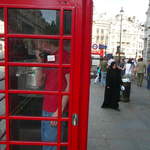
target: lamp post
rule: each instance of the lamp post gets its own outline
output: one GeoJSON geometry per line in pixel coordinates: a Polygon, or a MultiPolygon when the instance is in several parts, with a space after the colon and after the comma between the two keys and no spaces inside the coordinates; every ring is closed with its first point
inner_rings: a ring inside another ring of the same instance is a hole
{"type": "Polygon", "coordinates": [[[122,47],[122,27],[123,15],[124,11],[122,7],[120,11],[121,20],[120,18],[120,39],[119,44],[120,42],[118,50],[119,56],[119,64],[120,62],[120,55],[122,47]]]}

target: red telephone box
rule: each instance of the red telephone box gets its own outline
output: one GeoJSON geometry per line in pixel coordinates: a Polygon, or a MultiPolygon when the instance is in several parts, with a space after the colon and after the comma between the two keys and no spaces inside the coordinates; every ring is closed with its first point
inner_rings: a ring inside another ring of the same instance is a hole
{"type": "Polygon", "coordinates": [[[89,101],[90,66],[91,31],[92,19],[92,0],[6,0],[1,0],[0,3],[0,150],[83,150],[87,150],[88,109],[89,101]]]}

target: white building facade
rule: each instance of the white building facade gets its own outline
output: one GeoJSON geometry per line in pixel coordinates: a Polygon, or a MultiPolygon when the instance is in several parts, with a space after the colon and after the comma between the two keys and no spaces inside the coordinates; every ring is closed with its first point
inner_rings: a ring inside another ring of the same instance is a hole
{"type": "Polygon", "coordinates": [[[124,15],[123,14],[122,21],[122,31],[121,28],[121,17],[119,14],[113,17],[109,17],[105,14],[103,14],[93,20],[93,32],[92,43],[107,45],[106,55],[107,54],[112,53],[115,57],[117,54],[117,46],[120,46],[120,32],[121,34],[121,50],[120,48],[121,55],[126,57],[127,58],[135,58],[142,57],[142,53],[144,48],[144,28],[140,23],[135,17],[128,17],[124,15]]]}
{"type": "Polygon", "coordinates": [[[149,7],[146,13],[147,17],[145,24],[145,28],[144,43],[144,60],[146,63],[149,59],[150,61],[150,1],[149,3],[149,7]]]}

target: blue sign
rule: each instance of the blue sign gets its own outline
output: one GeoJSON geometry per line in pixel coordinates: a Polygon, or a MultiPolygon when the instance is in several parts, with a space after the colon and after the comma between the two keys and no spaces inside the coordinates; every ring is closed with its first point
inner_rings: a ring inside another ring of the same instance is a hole
{"type": "Polygon", "coordinates": [[[107,49],[107,47],[108,46],[104,45],[99,44],[99,49],[107,49]]]}
{"type": "Polygon", "coordinates": [[[92,48],[96,50],[97,49],[107,49],[107,46],[106,45],[98,44],[94,44],[93,43],[92,48]]]}

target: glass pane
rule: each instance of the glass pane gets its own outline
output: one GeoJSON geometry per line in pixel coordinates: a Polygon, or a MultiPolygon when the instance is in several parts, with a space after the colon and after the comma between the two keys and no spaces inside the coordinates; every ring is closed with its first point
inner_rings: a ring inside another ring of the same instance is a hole
{"type": "Polygon", "coordinates": [[[52,125],[52,121],[47,121],[29,120],[11,120],[10,123],[10,138],[11,140],[22,141],[38,141],[57,142],[57,126],[52,125]]]}
{"type": "Polygon", "coordinates": [[[11,145],[10,148],[10,150],[42,150],[42,146],[28,145],[11,145]]]}
{"type": "MultiPolygon", "coordinates": [[[[36,116],[53,117],[52,115],[53,114],[48,112],[55,112],[58,108],[58,104],[59,96],[57,95],[47,95],[29,94],[11,94],[9,95],[10,109],[10,113],[11,115],[28,116],[36,116]]],[[[53,116],[56,117],[58,116],[53,116]]]]}
{"type": "MultiPolygon", "coordinates": [[[[5,120],[1,119],[0,120],[0,141],[6,140],[6,124],[5,120]]],[[[0,150],[1,150],[1,149],[0,148],[0,150]]]]}
{"type": "Polygon", "coordinates": [[[69,96],[67,95],[62,95],[62,117],[67,118],[65,117],[69,117],[69,96]]]}
{"type": "Polygon", "coordinates": [[[59,62],[59,40],[47,39],[34,39],[16,38],[9,38],[9,61],[16,62],[32,62],[49,63],[58,64],[59,62]]]}
{"type": "Polygon", "coordinates": [[[59,34],[60,18],[60,12],[56,10],[47,10],[29,9],[9,9],[8,12],[8,29],[9,33],[24,34],[38,34],[51,35],[55,35],[59,34]]]}
{"type": "Polygon", "coordinates": [[[6,150],[6,145],[2,144],[0,144],[0,150],[6,150]]]}
{"type": "Polygon", "coordinates": [[[68,122],[64,122],[66,121],[62,122],[61,126],[62,125],[61,133],[62,135],[61,142],[68,142],[68,122]]]}
{"type": "MultiPolygon", "coordinates": [[[[10,146],[10,150],[51,150],[52,147],[54,147],[54,146],[35,146],[35,145],[12,145],[12,146],[10,146]],[[43,147],[46,147],[46,149],[43,148],[43,147]],[[48,149],[47,149],[48,148],[48,149]]],[[[56,146],[55,147],[56,147],[56,146]]],[[[1,150],[1,149],[0,150],[1,150]]],[[[53,149],[52,149],[53,150],[53,149]]],[[[54,150],[55,150],[55,149],[54,150]]]]}
{"type": "Polygon", "coordinates": [[[63,43],[64,44],[63,51],[63,58],[62,61],[63,59],[63,64],[69,64],[72,62],[70,61],[71,55],[71,40],[64,40],[63,43]]]}
{"type": "Polygon", "coordinates": [[[61,77],[63,78],[61,78],[62,84],[62,90],[66,92],[68,92],[70,89],[70,69],[66,68],[63,68],[61,77]]]}
{"type": "Polygon", "coordinates": [[[28,90],[41,90],[54,91],[58,91],[59,89],[59,69],[55,68],[41,67],[20,67],[16,66],[18,67],[9,67],[9,77],[10,83],[9,88],[11,89],[28,90]]]}
{"type": "Polygon", "coordinates": [[[66,35],[70,35],[71,34],[72,20],[72,11],[70,11],[66,10],[65,12],[64,10],[64,34],[66,35]]]}
{"type": "Polygon", "coordinates": [[[0,116],[6,115],[5,114],[5,94],[1,93],[0,94],[0,116]]]}
{"type": "Polygon", "coordinates": [[[3,34],[4,32],[4,17],[3,10],[4,9],[0,8],[0,34],[3,34]]]}
{"type": "Polygon", "coordinates": [[[4,39],[2,38],[0,38],[0,61],[4,61],[4,39]]]}
{"type": "Polygon", "coordinates": [[[5,88],[5,68],[2,66],[0,66],[0,90],[4,90],[5,88]]]}
{"type": "Polygon", "coordinates": [[[61,148],[59,149],[64,150],[68,150],[68,147],[66,146],[61,146],[61,148]]]}

